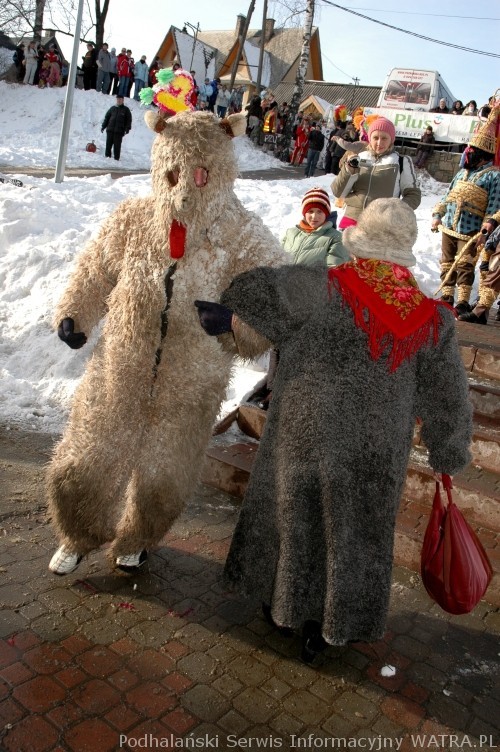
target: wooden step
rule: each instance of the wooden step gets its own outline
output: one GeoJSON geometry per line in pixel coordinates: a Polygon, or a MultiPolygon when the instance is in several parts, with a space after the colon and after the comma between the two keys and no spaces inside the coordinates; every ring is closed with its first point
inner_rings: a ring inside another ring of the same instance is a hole
{"type": "Polygon", "coordinates": [[[477,379],[471,375],[468,380],[470,396],[475,414],[486,418],[490,420],[495,420],[500,422],[500,385],[491,380],[485,379],[477,379]]]}
{"type": "Polygon", "coordinates": [[[462,322],[457,322],[457,330],[461,356],[465,367],[469,374],[478,379],[488,379],[500,385],[500,323],[493,327],[470,324],[462,322]]]}
{"type": "MultiPolygon", "coordinates": [[[[487,470],[493,472],[497,472],[500,468],[500,420],[475,412],[473,424],[473,434],[470,449],[474,464],[487,470]]],[[[425,449],[421,437],[421,426],[417,423],[414,430],[413,445],[425,449]]]]}

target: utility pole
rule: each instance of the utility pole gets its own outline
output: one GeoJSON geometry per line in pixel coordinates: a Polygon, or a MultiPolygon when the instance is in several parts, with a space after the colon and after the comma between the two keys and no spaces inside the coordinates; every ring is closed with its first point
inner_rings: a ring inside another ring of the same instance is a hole
{"type": "Polygon", "coordinates": [[[314,0],[307,0],[307,4],[305,14],[302,48],[296,76],[294,88],[288,115],[283,133],[279,135],[278,144],[278,150],[283,161],[287,161],[292,139],[292,132],[295,119],[298,112],[303,92],[305,76],[306,76],[310,52],[310,44],[312,33],[315,6],[314,5],[314,0]]]}
{"type": "Polygon", "coordinates": [[[261,84],[264,53],[266,38],[267,5],[267,0],[264,0],[263,5],[263,13],[262,28],[260,44],[260,48],[258,68],[256,87],[256,94],[260,95],[261,84]]]}
{"type": "Polygon", "coordinates": [[[356,87],[359,83],[360,79],[356,77],[353,78],[354,86],[352,92],[350,110],[352,114],[356,87]]]}
{"type": "Polygon", "coordinates": [[[229,87],[229,92],[233,89],[238,67],[240,61],[243,48],[249,28],[251,17],[253,13],[255,6],[255,0],[251,0],[244,27],[241,36],[240,42],[238,48],[237,54],[233,65],[229,87]]]}
{"type": "Polygon", "coordinates": [[[55,177],[55,182],[59,183],[63,182],[69,134],[76,79],[78,51],[79,50],[80,38],[83,10],[83,0],[79,0],[75,30],[73,48],[66,91],[62,125],[59,148],[57,159],[55,177]]]}

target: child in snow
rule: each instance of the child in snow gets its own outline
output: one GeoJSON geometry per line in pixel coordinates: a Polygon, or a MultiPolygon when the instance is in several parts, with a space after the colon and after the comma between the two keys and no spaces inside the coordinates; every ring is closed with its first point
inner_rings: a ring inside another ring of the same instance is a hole
{"type": "MultiPolygon", "coordinates": [[[[281,242],[285,250],[292,256],[291,263],[312,266],[320,266],[335,267],[349,260],[349,255],[342,243],[342,234],[334,228],[333,222],[329,220],[331,209],[328,193],[323,189],[316,187],[306,192],[302,200],[302,218],[300,222],[287,230],[281,242]]],[[[272,386],[279,359],[279,353],[276,349],[270,352],[270,361],[265,383],[250,397],[252,402],[256,402],[261,409],[267,409],[271,396],[272,386]]]]}
{"type": "Polygon", "coordinates": [[[282,240],[282,244],[285,250],[293,256],[293,263],[299,263],[309,265],[321,264],[329,267],[341,264],[349,260],[349,256],[342,244],[342,234],[335,229],[333,223],[328,219],[331,212],[330,202],[327,192],[320,188],[314,188],[306,192],[302,200],[302,218],[300,222],[287,230],[282,240]]]}

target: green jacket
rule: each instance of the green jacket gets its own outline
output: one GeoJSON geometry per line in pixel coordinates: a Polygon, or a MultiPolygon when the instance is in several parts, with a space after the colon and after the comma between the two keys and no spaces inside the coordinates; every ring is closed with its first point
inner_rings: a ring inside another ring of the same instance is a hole
{"type": "Polygon", "coordinates": [[[294,264],[303,264],[309,266],[317,265],[336,266],[350,260],[350,256],[342,244],[342,236],[340,232],[334,229],[331,222],[327,221],[315,231],[308,233],[295,226],[287,230],[282,242],[284,249],[292,255],[294,264]]]}

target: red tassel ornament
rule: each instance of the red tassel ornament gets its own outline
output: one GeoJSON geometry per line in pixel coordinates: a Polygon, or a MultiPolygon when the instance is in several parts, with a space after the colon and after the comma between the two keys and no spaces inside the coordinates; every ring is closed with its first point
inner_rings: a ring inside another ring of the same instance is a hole
{"type": "Polygon", "coordinates": [[[171,258],[176,259],[182,258],[185,252],[185,245],[187,229],[186,226],[173,219],[171,225],[169,233],[169,241],[171,258]]]}

